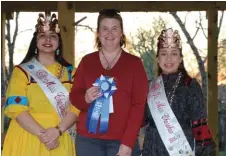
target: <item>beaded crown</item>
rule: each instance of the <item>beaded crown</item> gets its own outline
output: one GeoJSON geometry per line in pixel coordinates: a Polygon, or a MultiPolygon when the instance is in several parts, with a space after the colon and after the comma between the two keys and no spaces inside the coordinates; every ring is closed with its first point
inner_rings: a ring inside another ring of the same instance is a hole
{"type": "Polygon", "coordinates": [[[180,48],[178,49],[182,48],[181,43],[181,39],[179,34],[177,30],[173,31],[173,29],[169,28],[170,29],[162,30],[162,31],[159,37],[158,38],[158,42],[159,48],[180,48]]]}
{"type": "Polygon", "coordinates": [[[40,32],[51,31],[58,33],[60,32],[60,29],[58,25],[58,21],[55,14],[52,14],[52,17],[50,14],[46,14],[46,16],[43,15],[45,14],[40,13],[38,18],[37,23],[35,27],[36,28],[36,32],[40,32]]]}

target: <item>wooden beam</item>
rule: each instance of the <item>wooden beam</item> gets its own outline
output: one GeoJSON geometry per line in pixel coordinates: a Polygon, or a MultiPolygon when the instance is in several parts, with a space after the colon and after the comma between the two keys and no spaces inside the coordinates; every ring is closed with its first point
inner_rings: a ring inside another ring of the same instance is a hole
{"type": "MultiPolygon", "coordinates": [[[[218,40],[218,10],[213,8],[213,9],[208,10],[207,15],[208,13],[208,115],[209,125],[213,134],[213,135],[218,147],[219,141],[219,129],[218,110],[218,95],[217,76],[217,60],[218,40]]],[[[219,156],[219,150],[217,147],[217,150],[216,155],[219,156]]]]}
{"type": "MultiPolygon", "coordinates": [[[[122,12],[134,12],[163,11],[161,12],[168,11],[205,11],[209,9],[207,8],[216,8],[219,10],[226,10],[226,2],[202,1],[147,1],[71,1],[69,2],[74,3],[74,11],[79,12],[98,12],[103,9],[106,8],[116,8],[120,10],[122,12]]],[[[56,1],[3,1],[2,4],[2,11],[8,12],[19,11],[25,11],[30,12],[28,11],[37,12],[44,11],[46,10],[57,11],[58,6],[58,2],[56,1]]]]}
{"type": "MultiPolygon", "coordinates": [[[[5,29],[6,17],[4,12],[2,12],[1,17],[1,66],[4,67],[0,70],[3,70],[0,72],[3,72],[3,78],[1,78],[1,81],[6,79],[4,79],[5,73],[5,67],[4,69],[5,65],[5,29]]],[[[2,106],[1,111],[1,133],[4,133],[4,110],[2,106]]],[[[3,104],[2,102],[4,102],[4,98],[2,96],[1,99],[1,105],[3,104]]]]}
{"type": "Polygon", "coordinates": [[[7,12],[6,14],[5,12],[6,20],[10,20],[14,19],[14,12],[7,12]]]}
{"type": "Polygon", "coordinates": [[[66,60],[74,65],[75,57],[74,58],[75,45],[74,47],[75,39],[75,29],[73,24],[74,24],[75,13],[74,10],[74,3],[69,2],[65,1],[59,1],[58,4],[58,15],[59,25],[61,30],[61,34],[63,43],[63,55],[66,60]]]}
{"type": "MultiPolygon", "coordinates": [[[[96,1],[92,1],[90,2],[80,2],[77,6],[79,6],[75,8],[77,12],[89,11],[92,12],[98,12],[103,9],[106,8],[116,8],[120,10],[122,12],[154,12],[161,11],[159,12],[174,11],[204,11],[208,9],[208,8],[212,8],[216,7],[216,2],[210,2],[192,1],[194,2],[188,1],[174,1],[176,2],[170,1],[163,1],[165,2],[159,1],[102,1],[94,2],[96,1]]],[[[219,10],[223,9],[224,11],[226,8],[226,2],[221,4],[217,6],[219,10]]]]}
{"type": "Polygon", "coordinates": [[[2,6],[1,9],[3,10],[1,11],[8,12],[20,11],[31,12],[44,12],[46,10],[57,11],[57,1],[4,1],[1,2],[2,6]]]}
{"type": "Polygon", "coordinates": [[[226,10],[226,1],[216,1],[218,2],[214,2],[216,3],[216,7],[215,8],[219,10],[226,10]]]}

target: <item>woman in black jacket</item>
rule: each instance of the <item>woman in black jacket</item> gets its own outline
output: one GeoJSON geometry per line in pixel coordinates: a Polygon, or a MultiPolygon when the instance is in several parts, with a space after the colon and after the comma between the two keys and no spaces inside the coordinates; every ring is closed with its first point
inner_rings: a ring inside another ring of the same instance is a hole
{"type": "Polygon", "coordinates": [[[179,37],[178,31],[173,31],[172,29],[163,30],[158,39],[157,59],[159,70],[159,76],[150,86],[147,103],[145,111],[145,121],[147,125],[143,148],[142,156],[207,156],[214,150],[215,144],[207,124],[207,112],[204,103],[204,99],[201,88],[196,79],[190,77],[187,73],[184,67],[183,59],[180,36],[179,37]]]}

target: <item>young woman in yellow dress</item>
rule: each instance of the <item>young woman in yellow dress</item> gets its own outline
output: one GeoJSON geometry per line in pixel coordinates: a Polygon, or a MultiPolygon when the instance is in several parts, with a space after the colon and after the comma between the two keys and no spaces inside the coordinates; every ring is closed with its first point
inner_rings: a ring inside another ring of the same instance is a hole
{"type": "Polygon", "coordinates": [[[52,16],[48,15],[39,14],[38,22],[36,25],[36,30],[30,44],[28,52],[21,64],[15,67],[7,90],[6,96],[7,100],[5,106],[5,114],[12,119],[4,142],[2,156],[75,156],[75,143],[74,139],[75,133],[75,129],[74,125],[79,112],[76,108],[69,103],[68,97],[72,82],[73,67],[65,61],[62,55],[62,41],[58,24],[55,13],[52,16]]]}

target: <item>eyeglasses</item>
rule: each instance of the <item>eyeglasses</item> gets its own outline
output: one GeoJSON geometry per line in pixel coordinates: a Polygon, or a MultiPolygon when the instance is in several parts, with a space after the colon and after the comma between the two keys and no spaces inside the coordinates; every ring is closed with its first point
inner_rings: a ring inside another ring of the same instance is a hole
{"type": "Polygon", "coordinates": [[[104,9],[100,11],[99,14],[99,15],[103,15],[112,16],[119,14],[121,12],[117,9],[104,9]]]}

